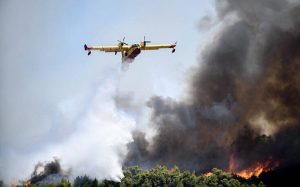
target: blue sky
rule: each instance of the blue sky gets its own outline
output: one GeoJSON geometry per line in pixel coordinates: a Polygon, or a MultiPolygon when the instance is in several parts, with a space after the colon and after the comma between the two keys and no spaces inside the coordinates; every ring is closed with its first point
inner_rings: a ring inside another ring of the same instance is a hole
{"type": "Polygon", "coordinates": [[[177,97],[182,94],[184,87],[183,83],[190,67],[196,65],[197,57],[206,40],[208,34],[197,29],[200,18],[213,11],[212,1],[151,1],[133,1],[62,1],[30,1],[24,2],[16,1],[2,2],[1,9],[1,34],[1,100],[6,104],[2,105],[1,115],[9,116],[22,110],[36,112],[34,106],[26,107],[30,105],[54,105],[62,99],[84,92],[113,72],[116,66],[120,66],[120,55],[104,53],[95,53],[88,57],[83,49],[83,44],[108,45],[116,44],[116,40],[126,37],[126,42],[133,43],[141,41],[144,35],[154,43],[171,43],[178,41],[177,53],[171,54],[169,50],[147,51],[138,56],[121,82],[120,89],[146,99],[145,94],[177,97]]]}
{"type": "MultiPolygon", "coordinates": [[[[83,44],[96,45],[113,45],[125,36],[127,43],[138,43],[145,37],[153,43],[169,43],[178,42],[176,53],[172,54],[170,50],[148,51],[141,53],[130,66],[129,70],[120,78],[117,87],[118,94],[130,95],[133,103],[140,110],[144,110],[145,103],[151,96],[156,95],[178,99],[184,95],[186,90],[186,79],[193,66],[197,66],[197,59],[205,44],[210,41],[211,33],[202,31],[198,28],[200,19],[207,14],[214,14],[214,1],[208,0],[201,1],[197,0],[184,1],[176,0],[162,0],[143,1],[139,0],[121,1],[114,0],[110,1],[40,1],[36,0],[22,1],[13,0],[11,1],[1,1],[0,6],[0,98],[1,103],[0,114],[1,149],[0,158],[8,157],[7,151],[20,154],[40,144],[34,142],[43,142],[52,136],[48,133],[60,123],[62,130],[53,132],[63,134],[71,131],[63,131],[71,127],[76,117],[69,117],[73,119],[64,124],[58,116],[61,108],[69,113],[79,113],[84,111],[84,105],[78,104],[83,108],[77,109],[61,106],[68,106],[68,102],[86,103],[92,90],[103,83],[121,68],[121,56],[108,53],[93,53],[89,57],[83,49],[83,44]]],[[[144,123],[143,114],[137,120],[137,125],[144,123]]]]}

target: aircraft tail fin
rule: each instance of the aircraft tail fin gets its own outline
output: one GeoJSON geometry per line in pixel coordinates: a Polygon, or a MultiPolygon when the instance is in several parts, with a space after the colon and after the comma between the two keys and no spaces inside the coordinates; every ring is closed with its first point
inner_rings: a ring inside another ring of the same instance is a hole
{"type": "Polygon", "coordinates": [[[88,51],[88,55],[92,54],[91,53],[90,49],[85,43],[84,48],[84,50],[88,51]]]}

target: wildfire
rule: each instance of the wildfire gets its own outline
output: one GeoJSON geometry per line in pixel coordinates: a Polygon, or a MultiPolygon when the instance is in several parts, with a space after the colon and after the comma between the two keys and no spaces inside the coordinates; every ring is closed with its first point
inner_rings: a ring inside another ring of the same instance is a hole
{"type": "Polygon", "coordinates": [[[209,177],[213,175],[213,173],[212,172],[208,172],[202,175],[206,176],[204,177],[209,177]]]}
{"type": "Polygon", "coordinates": [[[14,178],[12,183],[12,187],[17,187],[17,180],[18,179],[14,178]]]}
{"type": "Polygon", "coordinates": [[[277,167],[279,166],[280,162],[278,161],[273,161],[271,157],[267,160],[263,162],[256,162],[249,167],[245,169],[238,171],[236,171],[237,165],[233,155],[231,155],[230,158],[229,166],[228,171],[232,173],[234,173],[240,177],[247,179],[252,178],[250,177],[254,176],[258,177],[262,172],[267,172],[273,170],[277,167]]]}
{"type": "Polygon", "coordinates": [[[274,161],[270,159],[265,162],[257,162],[250,167],[246,169],[240,171],[235,174],[243,178],[248,179],[254,176],[258,177],[262,172],[267,172],[273,170],[280,165],[279,161],[274,161]]]}
{"type": "Polygon", "coordinates": [[[269,169],[270,168],[263,169],[265,168],[263,164],[259,163],[256,163],[254,166],[238,172],[235,174],[243,178],[248,179],[252,177],[252,176],[256,176],[257,177],[264,171],[268,171],[269,169]]]}
{"type": "Polygon", "coordinates": [[[25,181],[24,182],[24,186],[26,187],[30,185],[31,183],[31,181],[29,180],[25,181]]]}
{"type": "Polygon", "coordinates": [[[234,171],[237,166],[237,164],[233,154],[231,154],[229,159],[229,163],[228,172],[232,172],[230,173],[234,172],[234,171]]]}

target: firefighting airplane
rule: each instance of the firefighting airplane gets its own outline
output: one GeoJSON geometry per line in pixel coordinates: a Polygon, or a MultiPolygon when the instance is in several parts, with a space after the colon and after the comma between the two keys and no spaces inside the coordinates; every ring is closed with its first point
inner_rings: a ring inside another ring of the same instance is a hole
{"type": "MultiPolygon", "coordinates": [[[[140,44],[136,44],[128,45],[128,44],[124,42],[125,38],[125,36],[122,41],[118,40],[118,45],[114,46],[87,46],[85,43],[84,48],[84,50],[88,51],[88,55],[90,55],[92,50],[96,51],[113,52],[115,53],[115,56],[119,51],[122,55],[122,62],[124,62],[128,60],[133,59],[138,56],[141,52],[141,50],[157,50],[161,48],[171,48],[173,53],[175,52],[175,48],[177,44],[177,42],[176,42],[173,44],[164,44],[152,45],[148,45],[146,44],[151,42],[150,41],[146,41],[144,36],[144,41],[140,42],[140,44]]],[[[127,61],[130,62],[132,61],[127,61]]]]}

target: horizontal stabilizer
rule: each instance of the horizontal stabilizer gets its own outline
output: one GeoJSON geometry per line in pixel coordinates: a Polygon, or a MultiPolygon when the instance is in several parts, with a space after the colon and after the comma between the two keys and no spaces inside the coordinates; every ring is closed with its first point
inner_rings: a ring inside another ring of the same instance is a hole
{"type": "Polygon", "coordinates": [[[85,44],[84,46],[84,50],[88,51],[88,55],[92,54],[91,53],[91,51],[89,47],[85,44]]]}

